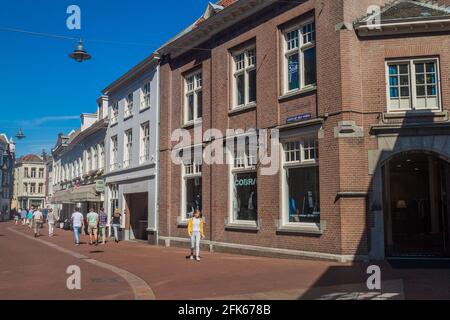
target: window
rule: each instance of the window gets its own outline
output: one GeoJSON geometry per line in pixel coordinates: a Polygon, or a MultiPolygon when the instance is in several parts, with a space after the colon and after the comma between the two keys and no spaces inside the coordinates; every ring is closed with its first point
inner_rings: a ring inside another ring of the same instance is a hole
{"type": "Polygon", "coordinates": [[[39,178],[42,178],[40,179],[44,178],[44,170],[45,169],[41,168],[39,170],[39,178]]]}
{"type": "Polygon", "coordinates": [[[438,59],[419,59],[417,60],[409,60],[403,61],[387,62],[389,111],[429,110],[440,109],[440,105],[439,96],[440,98],[438,59]]]}
{"type": "Polygon", "coordinates": [[[150,107],[151,105],[151,82],[149,81],[145,83],[141,90],[141,109],[145,109],[150,107]]]}
{"type": "Polygon", "coordinates": [[[111,150],[110,167],[110,171],[113,171],[117,169],[118,167],[118,138],[117,136],[113,136],[112,138],[111,136],[111,150]]]}
{"type": "Polygon", "coordinates": [[[233,162],[230,179],[231,191],[231,222],[250,222],[255,223],[257,220],[257,172],[256,168],[257,154],[257,142],[256,135],[254,140],[249,136],[234,138],[234,149],[231,153],[233,157],[233,162]]]}
{"type": "Polygon", "coordinates": [[[103,142],[101,143],[100,143],[98,147],[99,147],[99,169],[102,170],[104,169],[105,163],[105,146],[103,142]]]}
{"type": "Polygon", "coordinates": [[[38,194],[43,194],[44,193],[43,190],[43,184],[39,184],[38,187],[38,194]]]}
{"type": "Polygon", "coordinates": [[[132,154],[133,140],[132,129],[125,131],[125,145],[124,162],[124,166],[125,168],[130,166],[132,162],[132,154]]]}
{"type": "Polygon", "coordinates": [[[183,164],[183,185],[182,196],[183,202],[182,207],[184,211],[182,213],[182,220],[186,220],[192,217],[195,209],[202,210],[202,172],[201,157],[194,156],[194,148],[186,150],[191,154],[188,160],[185,160],[183,164]]]}
{"type": "Polygon", "coordinates": [[[141,135],[140,154],[140,163],[144,163],[150,160],[150,129],[149,122],[147,122],[141,125],[141,135]]]}
{"type": "Polygon", "coordinates": [[[203,105],[202,88],[202,72],[198,72],[185,77],[185,112],[184,119],[185,123],[188,123],[198,119],[202,119],[202,109],[203,105]]]}
{"type": "Polygon", "coordinates": [[[306,138],[300,141],[288,142],[284,144],[284,185],[285,191],[283,192],[284,198],[284,208],[283,224],[296,224],[300,223],[307,224],[320,224],[320,195],[319,191],[318,142],[316,138],[306,138]]]}
{"type": "Polygon", "coordinates": [[[111,119],[110,124],[112,125],[117,123],[118,121],[119,108],[119,104],[118,102],[114,102],[112,105],[111,110],[111,119]]]}
{"type": "Polygon", "coordinates": [[[109,188],[111,197],[110,198],[110,212],[113,213],[117,207],[118,209],[119,207],[119,190],[118,185],[114,184],[113,184],[109,186],[109,188]]]}
{"type": "Polygon", "coordinates": [[[316,47],[315,22],[308,22],[308,23],[298,26],[284,33],[284,55],[285,93],[306,88],[316,84],[316,47]]]}
{"type": "Polygon", "coordinates": [[[256,102],[256,48],[250,48],[233,55],[233,83],[234,107],[241,107],[256,102]]]}
{"type": "Polygon", "coordinates": [[[31,183],[30,186],[30,194],[35,194],[36,192],[36,185],[35,183],[31,183]]]}
{"type": "Polygon", "coordinates": [[[36,178],[36,168],[31,168],[31,178],[36,178]]]}
{"type": "Polygon", "coordinates": [[[86,171],[87,173],[91,171],[92,167],[91,168],[92,164],[92,156],[91,151],[89,148],[86,152],[86,171]]]}
{"type": "Polygon", "coordinates": [[[28,185],[29,184],[25,183],[23,185],[23,191],[25,194],[28,193],[28,185]]]}
{"type": "Polygon", "coordinates": [[[98,168],[98,151],[99,151],[97,147],[98,146],[94,146],[92,149],[93,157],[92,169],[95,170],[99,169],[98,168]]]}
{"type": "Polygon", "coordinates": [[[29,178],[29,169],[28,168],[24,168],[24,178],[29,178]]]}
{"type": "Polygon", "coordinates": [[[124,113],[124,117],[127,118],[133,115],[133,93],[131,93],[127,95],[126,100],[126,104],[124,113]]]}

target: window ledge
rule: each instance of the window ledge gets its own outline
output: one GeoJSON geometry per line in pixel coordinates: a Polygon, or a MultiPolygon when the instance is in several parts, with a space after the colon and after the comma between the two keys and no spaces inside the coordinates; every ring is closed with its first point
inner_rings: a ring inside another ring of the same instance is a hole
{"type": "Polygon", "coordinates": [[[410,117],[449,117],[448,111],[433,110],[429,109],[431,110],[422,110],[400,111],[388,111],[387,113],[383,113],[383,118],[386,119],[392,119],[410,117]]]}
{"type": "Polygon", "coordinates": [[[308,93],[313,92],[317,90],[317,86],[315,85],[311,86],[309,86],[302,89],[300,89],[283,94],[284,95],[279,96],[278,100],[281,101],[289,99],[295,97],[304,95],[308,93]]]}
{"type": "Polygon", "coordinates": [[[198,125],[202,124],[202,120],[201,118],[193,121],[190,121],[186,123],[181,126],[181,129],[187,129],[192,128],[198,125]]]}
{"type": "Polygon", "coordinates": [[[286,233],[308,234],[311,234],[322,235],[325,230],[325,228],[323,224],[314,226],[310,225],[303,225],[299,224],[301,225],[285,225],[277,228],[277,232],[286,233]]]}
{"type": "Polygon", "coordinates": [[[225,225],[225,229],[232,230],[243,230],[258,231],[260,230],[260,226],[255,222],[251,223],[243,223],[237,222],[233,222],[231,223],[226,223],[225,225]]]}
{"type": "Polygon", "coordinates": [[[229,110],[228,115],[231,116],[241,113],[248,112],[256,109],[256,103],[249,103],[249,104],[242,106],[236,107],[231,110],[229,110]]]}
{"type": "Polygon", "coordinates": [[[129,115],[124,117],[124,121],[125,121],[133,117],[135,115],[133,114],[129,115]]]}
{"type": "Polygon", "coordinates": [[[141,113],[142,113],[150,109],[151,107],[152,106],[147,106],[142,108],[138,111],[141,113]]]}

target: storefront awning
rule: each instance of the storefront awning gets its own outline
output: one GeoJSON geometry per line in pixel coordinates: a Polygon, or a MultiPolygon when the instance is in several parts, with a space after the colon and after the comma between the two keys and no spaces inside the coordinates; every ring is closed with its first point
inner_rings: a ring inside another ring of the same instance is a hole
{"type": "Polygon", "coordinates": [[[80,186],[80,187],[76,189],[72,189],[71,196],[72,203],[73,202],[98,202],[102,201],[100,195],[96,193],[95,185],[89,185],[85,186],[80,186]]]}
{"type": "Polygon", "coordinates": [[[54,204],[72,203],[85,202],[100,202],[102,197],[96,192],[95,185],[88,185],[86,186],[81,186],[77,188],[72,188],[68,190],[60,191],[56,192],[51,199],[50,202],[54,204]]]}

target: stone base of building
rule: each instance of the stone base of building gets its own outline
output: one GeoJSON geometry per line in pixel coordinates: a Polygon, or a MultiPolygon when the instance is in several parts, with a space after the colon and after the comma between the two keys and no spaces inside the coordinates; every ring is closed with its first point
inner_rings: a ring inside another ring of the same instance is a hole
{"type": "MultiPolygon", "coordinates": [[[[212,252],[218,252],[247,255],[264,257],[288,259],[303,259],[316,260],[335,261],[343,263],[357,261],[368,261],[370,260],[368,256],[353,255],[343,255],[306,251],[284,249],[278,248],[264,247],[248,245],[218,242],[206,240],[203,240],[201,244],[201,250],[204,250],[212,252]]],[[[172,247],[190,248],[190,239],[186,238],[168,237],[160,236],[158,243],[159,245],[169,247],[174,246],[172,247]]]]}

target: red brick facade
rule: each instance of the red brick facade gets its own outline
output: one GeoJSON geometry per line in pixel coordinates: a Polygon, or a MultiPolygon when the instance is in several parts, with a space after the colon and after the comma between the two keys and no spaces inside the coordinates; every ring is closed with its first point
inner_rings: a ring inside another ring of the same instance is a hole
{"type": "Polygon", "coordinates": [[[202,165],[202,206],[206,221],[206,241],[218,250],[228,246],[238,250],[254,249],[261,253],[265,251],[269,254],[318,253],[317,257],[332,258],[369,256],[371,249],[371,231],[374,226],[370,197],[373,175],[369,173],[369,150],[378,149],[377,137],[371,134],[371,125],[379,123],[380,115],[387,111],[385,60],[391,58],[430,56],[439,56],[442,78],[442,107],[449,109],[450,84],[446,76],[450,67],[450,41],[447,34],[436,34],[360,39],[355,30],[336,30],[336,25],[344,22],[351,23],[365,15],[368,5],[382,4],[390,1],[361,0],[319,1],[310,0],[292,4],[282,2],[275,4],[219,33],[201,45],[212,50],[192,50],[179,57],[163,57],[161,68],[161,125],[160,146],[161,162],[160,203],[160,239],[173,243],[187,238],[187,229],[177,223],[181,210],[181,167],[171,162],[170,155],[177,142],[170,142],[171,133],[183,125],[184,74],[197,69],[203,73],[203,129],[216,128],[223,132],[227,129],[274,128],[285,125],[288,117],[308,113],[315,119],[324,119],[319,134],[320,211],[324,229],[317,234],[279,232],[276,227],[282,211],[281,196],[281,173],[271,176],[258,175],[258,218],[261,224],[259,230],[230,230],[224,225],[229,211],[229,181],[227,165],[202,165]],[[282,29],[310,17],[315,17],[317,45],[317,90],[282,99],[282,29]],[[229,113],[231,105],[231,51],[249,43],[255,44],[257,55],[257,107],[238,113],[229,113]],[[335,136],[341,121],[350,121],[362,129],[363,135],[347,137],[335,136]],[[360,196],[338,197],[344,192],[351,192],[360,196]],[[281,249],[272,251],[267,248],[281,249]]]}

